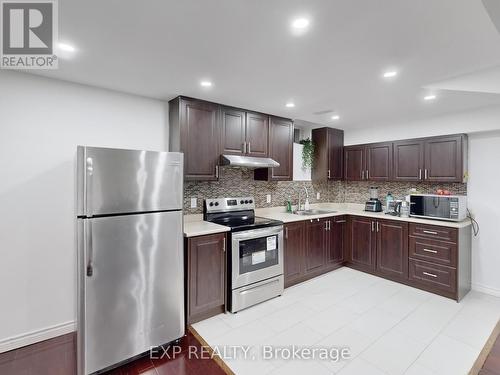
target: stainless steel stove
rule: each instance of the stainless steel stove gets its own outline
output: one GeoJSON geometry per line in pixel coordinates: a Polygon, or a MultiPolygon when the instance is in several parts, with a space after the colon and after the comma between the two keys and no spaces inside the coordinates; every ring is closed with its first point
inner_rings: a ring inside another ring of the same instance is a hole
{"type": "Polygon", "coordinates": [[[207,199],[204,205],[204,220],[230,227],[227,265],[228,283],[228,310],[233,313],[282,294],[284,289],[283,268],[283,222],[276,220],[268,219],[255,216],[255,205],[253,197],[233,198],[207,199]]]}

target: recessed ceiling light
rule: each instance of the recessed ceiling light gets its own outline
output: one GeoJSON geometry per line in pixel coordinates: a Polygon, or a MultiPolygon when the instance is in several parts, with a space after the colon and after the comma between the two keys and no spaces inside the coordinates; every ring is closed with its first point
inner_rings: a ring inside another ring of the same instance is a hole
{"type": "Polygon", "coordinates": [[[286,107],[291,108],[295,107],[295,104],[292,102],[288,102],[287,104],[286,102],[286,107]]]}
{"type": "Polygon", "coordinates": [[[292,27],[296,29],[304,29],[308,27],[309,25],[309,20],[306,18],[297,18],[292,21],[292,27]]]}
{"type": "Polygon", "coordinates": [[[203,87],[210,87],[212,86],[212,82],[207,80],[204,80],[200,82],[200,85],[203,87]]]}
{"type": "Polygon", "coordinates": [[[58,43],[58,49],[62,50],[60,51],[71,52],[75,52],[75,50],[76,50],[74,46],[64,43],[58,43]]]}
{"type": "Polygon", "coordinates": [[[397,76],[398,74],[398,72],[393,70],[389,71],[384,72],[383,77],[386,78],[392,78],[397,76]]]}
{"type": "Polygon", "coordinates": [[[428,95],[424,97],[424,100],[429,101],[435,100],[437,97],[436,95],[432,94],[430,95],[428,95]]]}
{"type": "Polygon", "coordinates": [[[330,118],[335,121],[340,119],[340,116],[338,115],[334,115],[330,118]]]}

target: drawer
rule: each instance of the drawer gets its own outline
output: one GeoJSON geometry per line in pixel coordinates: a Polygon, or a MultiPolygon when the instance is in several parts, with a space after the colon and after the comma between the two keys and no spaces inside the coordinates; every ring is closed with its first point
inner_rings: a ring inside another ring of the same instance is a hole
{"type": "Polygon", "coordinates": [[[437,263],[452,267],[456,267],[457,263],[457,245],[452,243],[434,240],[425,238],[410,236],[409,239],[409,257],[418,259],[434,263],[437,263]]]}
{"type": "Polygon", "coordinates": [[[346,223],[347,221],[347,217],[345,216],[337,216],[333,218],[333,221],[337,223],[346,223]]]}
{"type": "Polygon", "coordinates": [[[409,232],[410,236],[416,236],[429,238],[444,241],[452,242],[457,244],[458,234],[458,229],[449,227],[429,225],[427,224],[410,223],[410,230],[409,232]]]}
{"type": "Polygon", "coordinates": [[[413,259],[409,259],[409,280],[427,287],[431,290],[442,291],[452,293],[456,293],[456,269],[413,259]]]}

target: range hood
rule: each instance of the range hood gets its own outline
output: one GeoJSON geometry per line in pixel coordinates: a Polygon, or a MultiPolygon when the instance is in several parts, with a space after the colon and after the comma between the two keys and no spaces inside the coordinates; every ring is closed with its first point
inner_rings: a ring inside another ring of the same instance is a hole
{"type": "Polygon", "coordinates": [[[233,167],[261,168],[267,168],[278,167],[281,165],[274,160],[270,158],[255,157],[234,155],[222,155],[222,164],[226,166],[233,167]]]}

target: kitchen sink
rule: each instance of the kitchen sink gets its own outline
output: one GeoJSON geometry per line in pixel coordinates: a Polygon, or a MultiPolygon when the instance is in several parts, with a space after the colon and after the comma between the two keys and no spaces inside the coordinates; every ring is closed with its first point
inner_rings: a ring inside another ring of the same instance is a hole
{"type": "Polygon", "coordinates": [[[306,210],[294,211],[293,213],[297,215],[308,216],[314,215],[318,215],[335,213],[338,211],[331,210],[311,209],[310,210],[306,210]]]}

